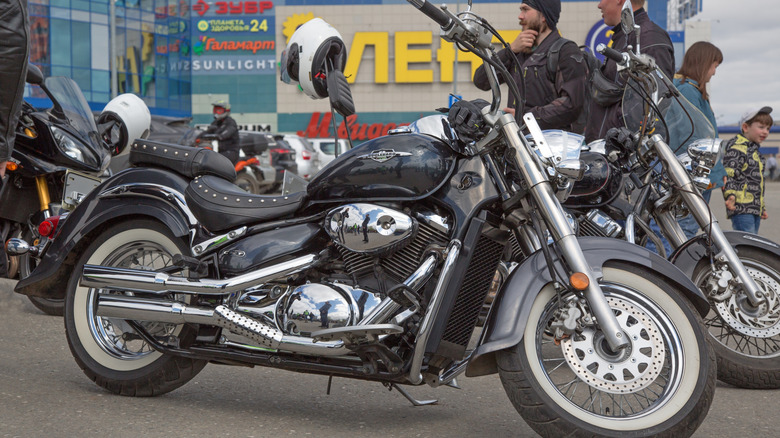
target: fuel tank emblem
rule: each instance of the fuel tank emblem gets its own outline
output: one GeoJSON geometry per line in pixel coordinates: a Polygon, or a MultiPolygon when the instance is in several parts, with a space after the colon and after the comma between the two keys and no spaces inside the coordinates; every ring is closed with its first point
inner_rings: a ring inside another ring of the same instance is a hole
{"type": "Polygon", "coordinates": [[[374,151],[369,154],[361,155],[356,158],[361,159],[371,159],[377,162],[382,163],[396,157],[404,157],[413,155],[407,152],[397,152],[391,149],[383,149],[374,151]]]}

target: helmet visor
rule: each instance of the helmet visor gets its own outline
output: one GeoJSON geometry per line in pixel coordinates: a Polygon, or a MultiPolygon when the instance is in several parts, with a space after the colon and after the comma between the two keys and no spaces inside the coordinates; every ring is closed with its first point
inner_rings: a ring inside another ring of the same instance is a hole
{"type": "Polygon", "coordinates": [[[213,108],[213,114],[218,115],[224,114],[226,111],[225,107],[215,106],[213,108]]]}
{"type": "Polygon", "coordinates": [[[279,67],[280,71],[280,77],[281,81],[287,84],[294,84],[298,82],[298,43],[294,43],[283,51],[279,67]]]}

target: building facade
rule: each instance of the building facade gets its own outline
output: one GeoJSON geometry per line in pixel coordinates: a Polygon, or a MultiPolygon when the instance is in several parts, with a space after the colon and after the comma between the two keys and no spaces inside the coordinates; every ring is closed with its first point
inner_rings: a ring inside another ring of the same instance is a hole
{"type": "MultiPolygon", "coordinates": [[[[278,132],[296,132],[313,137],[334,136],[328,100],[311,100],[298,89],[279,82],[277,63],[289,37],[301,23],[319,16],[339,30],[350,52],[345,73],[351,85],[357,113],[346,124],[338,117],[336,124],[344,135],[348,125],[353,139],[365,141],[448,105],[450,93],[469,99],[489,96],[473,86],[470,79],[481,61],[469,53],[456,51],[455,46],[440,39],[438,27],[404,0],[251,0],[247,1],[183,0],[118,0],[112,5],[109,0],[30,0],[31,62],[41,67],[45,74],[70,76],[80,85],[93,109],[100,110],[114,93],[131,92],[142,97],[155,115],[192,116],[195,123],[204,124],[211,121],[211,101],[224,100],[231,104],[233,117],[245,128],[278,132]]],[[[599,43],[608,41],[612,31],[602,23],[597,1],[563,0],[559,31],[565,37],[593,48],[599,43]]],[[[518,33],[519,1],[492,0],[488,3],[475,3],[473,9],[488,20],[509,43],[518,33]]],[[[665,27],[669,16],[667,0],[649,0],[646,7],[654,21],[665,27]]],[[[464,10],[467,2],[449,3],[451,9],[464,10]]],[[[674,38],[680,41],[681,31],[674,38]]]]}

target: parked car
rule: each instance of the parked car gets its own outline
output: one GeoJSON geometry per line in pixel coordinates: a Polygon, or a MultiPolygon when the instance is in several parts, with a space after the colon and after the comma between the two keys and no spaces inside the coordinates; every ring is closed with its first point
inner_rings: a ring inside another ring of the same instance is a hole
{"type": "Polygon", "coordinates": [[[273,190],[275,191],[280,188],[285,172],[290,172],[298,175],[298,167],[296,161],[296,151],[283,139],[278,136],[275,137],[276,147],[269,147],[269,153],[270,163],[277,171],[277,183],[273,190]]]}
{"type": "Polygon", "coordinates": [[[297,166],[297,174],[307,180],[311,179],[320,169],[319,155],[312,144],[306,139],[297,135],[291,134],[285,134],[276,136],[284,140],[296,153],[295,158],[297,166]]]}
{"type": "MultiPolygon", "coordinates": [[[[336,157],[336,144],[334,138],[309,138],[309,140],[318,154],[320,165],[322,169],[336,157]]],[[[339,145],[339,154],[343,153],[350,149],[349,141],[346,139],[338,139],[339,145]]]]}

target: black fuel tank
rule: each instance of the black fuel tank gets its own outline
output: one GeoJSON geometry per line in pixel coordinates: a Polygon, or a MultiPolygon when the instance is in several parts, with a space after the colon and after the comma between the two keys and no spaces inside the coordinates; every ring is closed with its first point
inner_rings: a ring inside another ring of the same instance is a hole
{"type": "Polygon", "coordinates": [[[582,152],[579,159],[584,162],[587,169],[582,179],[575,183],[571,194],[564,204],[568,206],[583,205],[596,205],[607,201],[616,195],[622,184],[622,179],[620,170],[609,162],[606,157],[598,153],[592,152],[582,152]]]}
{"type": "Polygon", "coordinates": [[[238,275],[251,270],[258,269],[273,263],[278,263],[310,253],[318,252],[326,245],[329,238],[321,226],[314,224],[300,224],[283,228],[271,230],[243,238],[221,250],[219,254],[218,264],[221,274],[228,276],[238,275]]]}
{"type": "Polygon", "coordinates": [[[405,200],[420,199],[432,193],[448,180],[455,166],[456,157],[454,151],[444,142],[431,136],[411,133],[401,133],[380,137],[369,141],[341,155],[318,173],[308,185],[307,190],[310,200],[317,202],[326,202],[330,201],[345,202],[368,199],[405,200]]]}

